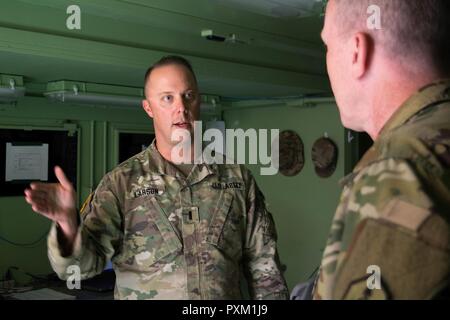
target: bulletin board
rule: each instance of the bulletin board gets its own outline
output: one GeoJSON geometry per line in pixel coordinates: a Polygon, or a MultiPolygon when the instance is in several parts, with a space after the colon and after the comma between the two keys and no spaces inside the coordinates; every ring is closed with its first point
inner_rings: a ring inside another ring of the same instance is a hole
{"type": "Polygon", "coordinates": [[[58,165],[63,169],[67,177],[73,184],[76,190],[77,180],[78,136],[76,132],[70,132],[66,130],[32,130],[0,128],[0,196],[23,196],[25,190],[32,181],[49,182],[57,182],[54,172],[54,166],[58,165]]]}

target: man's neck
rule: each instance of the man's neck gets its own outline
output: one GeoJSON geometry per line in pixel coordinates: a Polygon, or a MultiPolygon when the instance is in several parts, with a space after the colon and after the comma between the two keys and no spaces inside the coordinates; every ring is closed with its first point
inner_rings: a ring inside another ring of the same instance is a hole
{"type": "MultiPolygon", "coordinates": [[[[156,140],[156,148],[160,154],[161,154],[164,159],[172,163],[178,164],[180,160],[181,159],[173,159],[172,156],[172,151],[174,147],[174,146],[169,145],[165,145],[162,143],[158,143],[158,140],[156,140]]],[[[191,143],[190,154],[190,156],[188,156],[182,159],[184,161],[181,163],[194,163],[193,158],[194,160],[194,147],[191,143]]]]}
{"type": "Polygon", "coordinates": [[[435,77],[427,77],[421,76],[420,79],[412,77],[396,77],[389,80],[384,80],[380,86],[375,90],[373,92],[373,96],[371,109],[372,111],[371,120],[366,131],[374,141],[378,138],[382,130],[395,113],[401,108],[408,99],[422,88],[437,78],[435,77]]]}

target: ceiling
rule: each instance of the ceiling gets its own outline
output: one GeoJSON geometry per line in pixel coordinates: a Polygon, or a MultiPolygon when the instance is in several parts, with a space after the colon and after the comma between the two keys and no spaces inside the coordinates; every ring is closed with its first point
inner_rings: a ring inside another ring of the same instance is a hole
{"type": "Polygon", "coordinates": [[[73,1],[59,0],[16,0],[4,3],[0,12],[0,73],[23,75],[27,81],[34,83],[44,83],[48,81],[71,80],[141,87],[143,74],[148,66],[165,54],[180,54],[190,59],[198,76],[202,92],[235,98],[246,97],[296,96],[304,94],[330,92],[325,66],[324,51],[319,38],[322,22],[316,1],[274,0],[170,0],[78,0],[82,13],[82,30],[68,31],[65,25],[66,9],[73,1]],[[211,42],[200,36],[203,29],[211,29],[215,34],[228,36],[233,33],[240,42],[211,42]],[[292,12],[292,16],[280,13],[284,10],[292,12]]]}
{"type": "Polygon", "coordinates": [[[323,0],[211,0],[223,5],[232,7],[237,10],[243,10],[254,13],[277,18],[303,18],[318,15],[322,12],[323,4],[323,0]]]}

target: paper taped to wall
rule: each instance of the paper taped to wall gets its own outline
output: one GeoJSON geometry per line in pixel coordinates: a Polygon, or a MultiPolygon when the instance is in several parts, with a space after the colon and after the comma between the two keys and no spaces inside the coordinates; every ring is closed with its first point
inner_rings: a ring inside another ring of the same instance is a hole
{"type": "Polygon", "coordinates": [[[8,142],[6,145],[6,156],[5,177],[5,181],[24,180],[35,180],[48,181],[48,144],[32,145],[17,145],[8,142]]]}

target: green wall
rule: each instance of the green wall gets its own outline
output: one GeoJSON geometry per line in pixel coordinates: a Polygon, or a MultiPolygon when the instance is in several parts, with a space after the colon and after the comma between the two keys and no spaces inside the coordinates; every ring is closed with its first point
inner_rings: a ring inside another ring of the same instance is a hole
{"type": "Polygon", "coordinates": [[[278,246],[282,263],[288,267],[285,274],[290,290],[298,283],[306,281],[319,264],[340,193],[338,182],[344,175],[345,135],[344,129],[340,124],[338,111],[333,101],[321,100],[300,102],[298,106],[289,106],[285,103],[261,101],[235,103],[224,111],[224,118],[229,128],[261,128],[287,130],[293,130],[298,133],[303,141],[305,150],[305,164],[303,169],[297,176],[287,177],[279,173],[273,176],[261,176],[259,166],[255,165],[249,166],[266,198],[267,204],[274,217],[279,237],[278,246]],[[326,134],[339,146],[339,158],[336,171],[330,178],[324,179],[317,176],[311,159],[311,149],[314,141],[326,134]]]}

